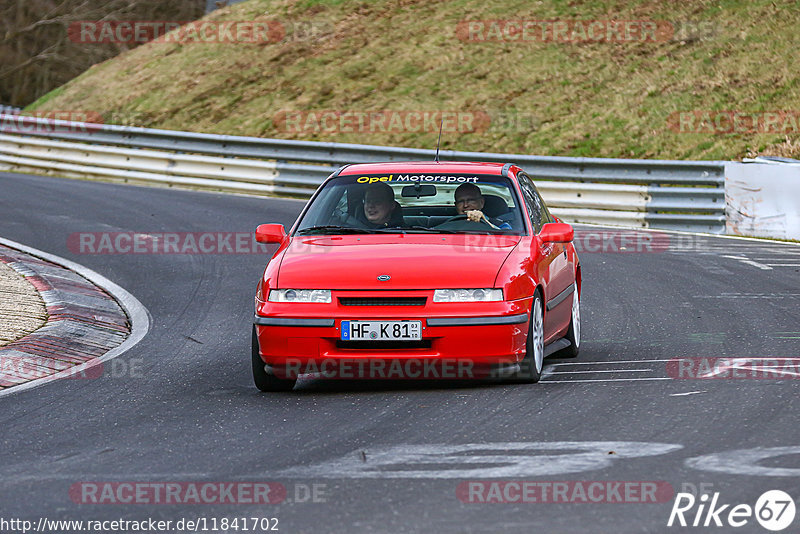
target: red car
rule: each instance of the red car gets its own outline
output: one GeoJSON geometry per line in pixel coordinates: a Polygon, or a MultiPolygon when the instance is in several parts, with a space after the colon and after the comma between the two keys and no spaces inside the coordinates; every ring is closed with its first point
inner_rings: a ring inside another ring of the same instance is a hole
{"type": "Polygon", "coordinates": [[[313,195],[289,233],[279,224],[262,224],[256,231],[257,242],[280,244],[257,286],[252,344],[252,368],[256,386],[263,391],[291,390],[300,374],[345,378],[471,378],[499,376],[517,381],[536,382],[541,378],[544,357],[556,352],[563,357],[577,356],[580,340],[581,267],[573,243],[573,228],[551,215],[529,175],[513,164],[441,162],[390,163],[347,165],[329,177],[313,195]]]}

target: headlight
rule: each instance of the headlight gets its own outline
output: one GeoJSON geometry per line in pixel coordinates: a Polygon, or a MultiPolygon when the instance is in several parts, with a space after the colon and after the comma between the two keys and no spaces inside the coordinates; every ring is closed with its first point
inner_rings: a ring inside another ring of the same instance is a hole
{"type": "Polygon", "coordinates": [[[503,297],[502,289],[482,288],[484,289],[445,289],[435,290],[433,300],[435,302],[479,302],[502,301],[503,297]]]}
{"type": "Polygon", "coordinates": [[[289,302],[312,303],[331,303],[331,290],[315,290],[293,289],[283,289],[281,290],[270,290],[269,297],[269,302],[289,302]]]}

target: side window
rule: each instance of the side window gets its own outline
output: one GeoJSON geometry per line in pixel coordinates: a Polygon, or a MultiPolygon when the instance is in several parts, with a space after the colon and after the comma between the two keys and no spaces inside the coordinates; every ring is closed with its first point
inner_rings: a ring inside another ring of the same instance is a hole
{"type": "Polygon", "coordinates": [[[547,207],[538,190],[534,184],[534,190],[537,198],[542,209],[542,223],[544,224],[552,222],[556,222],[554,218],[550,213],[547,207]]]}
{"type": "Polygon", "coordinates": [[[337,188],[333,188],[333,196],[327,205],[332,206],[329,218],[324,224],[343,224],[349,218],[352,207],[348,192],[348,188],[342,187],[337,188]],[[338,201],[335,197],[338,196],[338,201]]]}
{"type": "Polygon", "coordinates": [[[347,214],[348,210],[348,200],[347,195],[343,194],[339,200],[335,208],[334,209],[334,213],[338,215],[342,215],[343,216],[347,214]]]}
{"type": "Polygon", "coordinates": [[[540,196],[536,190],[534,185],[527,175],[520,173],[518,179],[522,193],[529,215],[533,227],[534,233],[539,233],[543,224],[543,218],[544,206],[540,196]]]}

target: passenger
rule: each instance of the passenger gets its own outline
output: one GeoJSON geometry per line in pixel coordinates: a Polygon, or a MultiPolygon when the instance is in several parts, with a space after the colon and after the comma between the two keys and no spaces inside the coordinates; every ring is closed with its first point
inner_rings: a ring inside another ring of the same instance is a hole
{"type": "Polygon", "coordinates": [[[400,205],[394,199],[394,191],[388,184],[379,182],[369,185],[366,190],[364,200],[364,215],[366,218],[367,226],[375,228],[386,227],[394,227],[403,226],[404,222],[400,205]]]}

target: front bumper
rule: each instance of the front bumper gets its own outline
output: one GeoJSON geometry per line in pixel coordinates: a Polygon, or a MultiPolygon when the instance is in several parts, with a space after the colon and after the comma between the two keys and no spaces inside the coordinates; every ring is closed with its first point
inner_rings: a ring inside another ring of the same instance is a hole
{"type": "MultiPolygon", "coordinates": [[[[336,297],[331,304],[295,304],[258,302],[255,320],[261,358],[276,375],[294,377],[300,374],[314,373],[345,378],[479,378],[494,366],[517,364],[524,358],[531,299],[481,303],[431,303],[429,298],[426,306],[341,306],[336,297]],[[417,342],[348,342],[340,340],[342,320],[419,320],[422,324],[422,340],[417,342]]],[[[358,292],[343,292],[349,295],[358,292]]]]}

